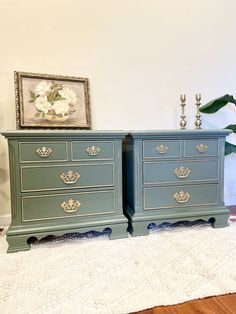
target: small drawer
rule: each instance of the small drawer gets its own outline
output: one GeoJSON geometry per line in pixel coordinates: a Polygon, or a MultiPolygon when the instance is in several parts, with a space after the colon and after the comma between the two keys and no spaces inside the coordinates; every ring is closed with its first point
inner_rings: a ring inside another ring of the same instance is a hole
{"type": "Polygon", "coordinates": [[[25,222],[41,220],[48,220],[66,218],[74,218],[78,217],[85,218],[91,216],[95,217],[101,215],[106,215],[115,213],[115,199],[113,189],[108,191],[84,192],[80,193],[60,194],[33,196],[22,197],[22,221],[25,222]]]}
{"type": "Polygon", "coordinates": [[[163,140],[165,141],[159,140],[145,140],[147,141],[143,141],[143,158],[162,158],[175,157],[179,157],[181,153],[180,145],[180,141],[176,140],[176,141],[163,140]]]}
{"type": "Polygon", "coordinates": [[[206,139],[200,140],[195,139],[193,140],[185,140],[184,144],[185,150],[184,148],[185,156],[188,157],[198,157],[203,156],[201,157],[210,156],[218,156],[219,154],[218,144],[218,140],[214,139],[206,139]]]}
{"type": "Polygon", "coordinates": [[[217,204],[217,194],[218,184],[213,184],[209,185],[190,185],[173,187],[162,187],[144,188],[144,210],[155,210],[167,208],[183,207],[194,206],[213,205],[217,204]]]}
{"type": "Polygon", "coordinates": [[[143,180],[143,184],[153,184],[168,183],[196,181],[202,181],[219,180],[219,170],[218,159],[212,160],[202,160],[182,161],[174,162],[170,161],[160,162],[143,162],[143,174],[144,172],[143,180]]]}
{"type": "Polygon", "coordinates": [[[68,159],[68,155],[67,142],[20,142],[19,144],[20,160],[21,163],[28,162],[46,162],[67,161],[68,159]]]}
{"type": "Polygon", "coordinates": [[[50,190],[82,188],[114,186],[114,164],[110,163],[90,163],[92,164],[62,165],[40,166],[21,166],[21,192],[37,191],[50,190]]]}
{"type": "Polygon", "coordinates": [[[75,141],[73,142],[72,143],[72,159],[73,161],[94,160],[113,160],[114,158],[114,142],[110,141],[75,141]]]}

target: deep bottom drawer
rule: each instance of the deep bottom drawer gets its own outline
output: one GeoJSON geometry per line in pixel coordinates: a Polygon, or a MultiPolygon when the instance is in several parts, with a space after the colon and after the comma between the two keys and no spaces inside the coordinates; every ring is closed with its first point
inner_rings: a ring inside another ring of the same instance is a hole
{"type": "Polygon", "coordinates": [[[98,216],[104,214],[111,214],[115,212],[115,193],[112,189],[108,191],[84,192],[78,193],[58,194],[48,195],[34,196],[30,196],[22,197],[22,221],[25,222],[39,220],[45,220],[62,218],[77,217],[98,216]]]}
{"type": "Polygon", "coordinates": [[[193,206],[210,205],[217,204],[217,194],[218,184],[210,184],[208,185],[190,185],[173,187],[164,187],[144,188],[143,192],[144,200],[144,210],[153,210],[157,209],[178,207],[189,206],[193,206]]]}

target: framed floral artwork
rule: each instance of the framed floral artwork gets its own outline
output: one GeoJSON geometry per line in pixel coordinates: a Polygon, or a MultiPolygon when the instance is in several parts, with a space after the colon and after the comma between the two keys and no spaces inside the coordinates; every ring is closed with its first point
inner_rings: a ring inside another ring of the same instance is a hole
{"type": "Polygon", "coordinates": [[[17,129],[30,128],[74,128],[91,129],[90,109],[89,96],[88,79],[58,75],[53,75],[33,73],[23,72],[14,72],[15,80],[16,117],[17,129]]]}

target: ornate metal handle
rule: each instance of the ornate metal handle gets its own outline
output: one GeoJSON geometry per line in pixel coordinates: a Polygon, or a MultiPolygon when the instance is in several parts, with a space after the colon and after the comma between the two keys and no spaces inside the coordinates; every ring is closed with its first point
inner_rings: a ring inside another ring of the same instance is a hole
{"type": "Polygon", "coordinates": [[[95,156],[102,150],[97,146],[98,147],[92,146],[90,148],[89,146],[86,150],[87,153],[91,156],[95,156]]]}
{"type": "Polygon", "coordinates": [[[162,145],[157,145],[155,149],[156,149],[156,151],[160,154],[165,154],[168,150],[168,146],[161,144],[162,145]]]}
{"type": "Polygon", "coordinates": [[[203,144],[199,144],[195,146],[197,147],[196,148],[199,153],[203,153],[207,151],[208,147],[207,145],[203,144]]]}
{"type": "Polygon", "coordinates": [[[62,173],[60,176],[60,179],[66,184],[73,184],[77,182],[80,177],[80,174],[78,172],[74,172],[70,170],[66,173],[62,173]]]}
{"type": "Polygon", "coordinates": [[[177,203],[185,203],[189,201],[190,196],[191,195],[186,192],[182,191],[176,193],[175,192],[174,197],[177,203]]]}
{"type": "Polygon", "coordinates": [[[42,148],[38,148],[36,151],[36,152],[40,157],[44,158],[49,157],[52,152],[52,149],[51,148],[41,147],[42,148]]]}
{"type": "Polygon", "coordinates": [[[75,212],[80,208],[81,204],[78,200],[68,199],[70,200],[66,202],[64,201],[61,205],[61,206],[64,210],[65,212],[69,213],[73,213],[75,212]]]}
{"type": "Polygon", "coordinates": [[[176,168],[174,172],[178,178],[183,179],[183,178],[187,178],[190,173],[191,172],[189,168],[185,168],[184,166],[180,166],[179,168],[176,168]]]}

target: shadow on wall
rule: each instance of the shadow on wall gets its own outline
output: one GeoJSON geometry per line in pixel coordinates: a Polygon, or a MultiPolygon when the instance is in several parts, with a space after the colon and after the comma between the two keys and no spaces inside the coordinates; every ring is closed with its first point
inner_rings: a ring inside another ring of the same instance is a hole
{"type": "MultiPolygon", "coordinates": [[[[0,186],[2,185],[9,180],[8,171],[4,170],[5,169],[0,168],[0,186]]],[[[9,196],[1,189],[0,191],[0,195],[3,199],[8,200],[9,196]]]]}
{"type": "MultiPolygon", "coordinates": [[[[1,165],[0,170],[0,195],[3,199],[7,200],[9,199],[9,195],[3,191],[2,185],[9,181],[9,172],[6,168],[5,166],[3,169],[1,165]]],[[[0,146],[0,164],[2,165],[6,164],[7,160],[7,150],[6,145],[3,145],[3,143],[0,146]]],[[[1,141],[3,142],[3,139],[1,137],[0,140],[1,141]]]]}
{"type": "MultiPolygon", "coordinates": [[[[15,107],[14,102],[15,104],[14,97],[14,77],[13,73],[5,72],[0,72],[0,85],[2,90],[5,92],[1,94],[0,101],[0,131],[8,129],[15,129],[15,107]]],[[[8,214],[10,198],[10,178],[9,174],[8,153],[8,147],[7,142],[4,137],[0,135],[0,204],[1,202],[0,210],[0,214],[8,214]]]]}

